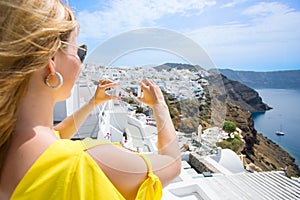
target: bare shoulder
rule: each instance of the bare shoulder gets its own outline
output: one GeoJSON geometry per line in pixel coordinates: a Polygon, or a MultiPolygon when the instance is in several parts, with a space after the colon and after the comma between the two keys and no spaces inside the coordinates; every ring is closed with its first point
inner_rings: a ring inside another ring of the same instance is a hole
{"type": "Polygon", "coordinates": [[[110,170],[123,171],[124,173],[124,168],[126,168],[126,172],[131,173],[146,173],[147,171],[147,166],[142,158],[137,155],[137,154],[127,150],[127,149],[122,148],[122,147],[111,144],[104,144],[92,148],[88,150],[87,151],[87,152],[96,162],[102,168],[107,169],[105,168],[110,168],[110,170]]]}
{"type": "Polygon", "coordinates": [[[1,171],[0,182],[0,192],[3,196],[7,195],[9,198],[18,184],[22,179],[26,173],[39,157],[56,139],[52,137],[42,136],[36,136],[31,138],[12,138],[11,144],[9,149],[6,155],[3,167],[1,171]]]}

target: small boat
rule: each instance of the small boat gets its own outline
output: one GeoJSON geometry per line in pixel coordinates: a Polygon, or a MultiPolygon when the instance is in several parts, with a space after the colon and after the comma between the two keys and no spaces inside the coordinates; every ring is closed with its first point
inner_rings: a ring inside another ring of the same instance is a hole
{"type": "Polygon", "coordinates": [[[281,136],[285,135],[285,133],[281,131],[276,131],[276,135],[281,136]]]}
{"type": "Polygon", "coordinates": [[[280,129],[274,133],[277,134],[275,135],[282,136],[286,134],[282,131],[282,124],[280,124],[280,129]]]}

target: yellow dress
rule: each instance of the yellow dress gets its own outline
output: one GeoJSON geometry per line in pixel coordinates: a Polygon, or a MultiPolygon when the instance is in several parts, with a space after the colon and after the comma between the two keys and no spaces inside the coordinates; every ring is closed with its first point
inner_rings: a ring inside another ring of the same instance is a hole
{"type": "MultiPolygon", "coordinates": [[[[64,139],[60,139],[56,141],[38,158],[19,183],[12,195],[10,200],[15,200],[20,199],[25,200],[29,199],[66,200],[94,200],[102,199],[107,200],[121,200],[125,199],[104,173],[94,160],[84,151],[96,145],[101,145],[98,140],[93,140],[88,138],[82,141],[73,141],[64,139]]],[[[144,159],[148,167],[148,177],[142,184],[139,189],[136,199],[143,200],[141,199],[152,200],[161,199],[162,193],[162,186],[157,176],[152,173],[151,164],[144,155],[138,154],[144,159]]]]}

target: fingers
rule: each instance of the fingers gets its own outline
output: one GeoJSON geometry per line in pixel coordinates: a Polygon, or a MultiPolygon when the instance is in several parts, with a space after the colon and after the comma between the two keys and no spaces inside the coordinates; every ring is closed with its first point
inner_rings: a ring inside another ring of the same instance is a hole
{"type": "Polygon", "coordinates": [[[115,86],[119,85],[119,83],[117,82],[113,82],[112,80],[104,79],[103,79],[98,81],[98,86],[94,95],[94,99],[97,105],[105,102],[109,100],[120,100],[120,97],[119,97],[109,94],[108,90],[115,86]]]}
{"type": "Polygon", "coordinates": [[[117,82],[113,82],[112,80],[106,79],[102,79],[104,80],[99,80],[98,87],[99,87],[105,90],[111,88],[111,87],[119,85],[119,83],[117,82]]]}
{"type": "Polygon", "coordinates": [[[161,103],[162,99],[163,101],[163,96],[159,87],[151,80],[147,79],[143,79],[139,84],[143,92],[143,96],[138,98],[139,101],[146,104],[151,107],[156,104],[161,103]]]}
{"type": "Polygon", "coordinates": [[[154,85],[156,84],[150,79],[146,79],[148,78],[144,79],[139,83],[145,86],[149,86],[154,85]]]}
{"type": "Polygon", "coordinates": [[[100,85],[98,86],[105,85],[113,83],[118,83],[116,82],[111,81],[113,80],[107,79],[101,79],[98,81],[98,85],[100,85]]]}
{"type": "Polygon", "coordinates": [[[143,89],[150,87],[145,84],[147,83],[145,83],[142,81],[138,83],[142,90],[143,89]]]}
{"type": "Polygon", "coordinates": [[[153,89],[157,86],[152,80],[147,79],[143,79],[140,83],[139,81],[139,85],[141,88],[142,92],[145,92],[143,91],[147,92],[148,90],[148,92],[153,89]]]}
{"type": "Polygon", "coordinates": [[[110,94],[110,100],[121,100],[121,98],[117,96],[111,96],[110,94]]]}

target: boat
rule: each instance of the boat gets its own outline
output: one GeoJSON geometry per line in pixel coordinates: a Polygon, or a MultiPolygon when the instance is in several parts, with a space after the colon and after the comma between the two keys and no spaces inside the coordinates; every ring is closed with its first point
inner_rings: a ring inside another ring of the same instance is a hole
{"type": "Polygon", "coordinates": [[[282,125],[280,125],[280,130],[275,132],[276,135],[281,136],[285,135],[285,134],[282,130],[282,125]]]}
{"type": "Polygon", "coordinates": [[[285,135],[285,133],[281,131],[276,131],[276,133],[275,131],[276,135],[281,136],[285,135]]]}

